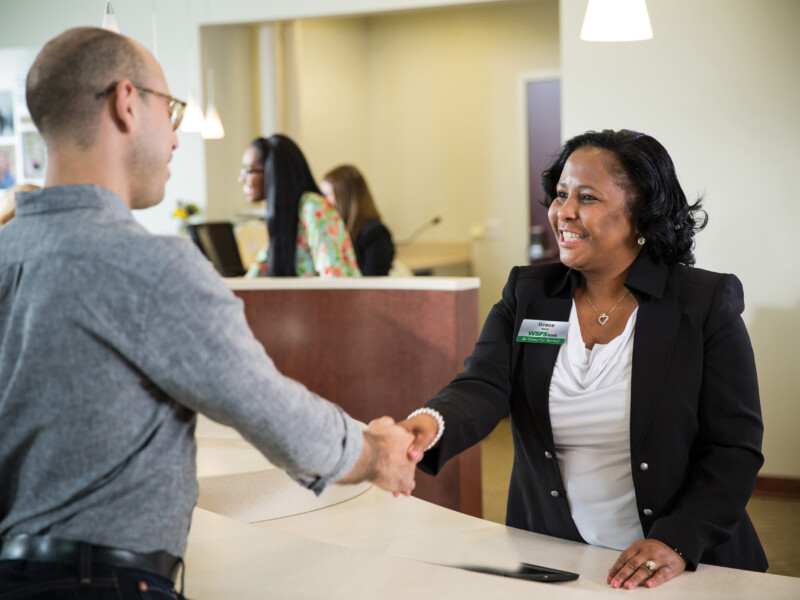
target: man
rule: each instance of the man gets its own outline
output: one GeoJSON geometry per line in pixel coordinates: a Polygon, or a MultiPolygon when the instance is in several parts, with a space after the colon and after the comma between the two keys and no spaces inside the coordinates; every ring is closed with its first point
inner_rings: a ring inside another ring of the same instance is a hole
{"type": "Polygon", "coordinates": [[[157,587],[171,595],[175,568],[183,553],[196,494],[194,425],[197,411],[236,428],[272,461],[318,494],[329,482],[371,481],[395,493],[412,490],[414,463],[405,456],[413,437],[386,417],[373,422],[365,433],[341,410],[279,373],[247,328],[242,307],[201,255],[184,239],[151,236],[133,221],[130,210],[156,205],[162,198],[183,104],[171,97],[162,72],[154,57],[133,40],[99,29],[78,27],[56,37],[41,50],[27,77],[27,99],[30,112],[49,150],[44,190],[18,196],[17,217],[0,231],[0,534],[0,592],[48,590],[59,598],[75,588],[80,597],[98,597],[111,586],[115,598],[157,587]]]}

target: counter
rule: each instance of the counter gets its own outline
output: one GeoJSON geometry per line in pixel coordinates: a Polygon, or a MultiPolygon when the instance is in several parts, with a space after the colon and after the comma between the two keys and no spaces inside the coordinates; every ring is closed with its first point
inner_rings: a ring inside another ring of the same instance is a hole
{"type": "Polygon", "coordinates": [[[616,559],[618,552],[510,528],[450,510],[416,498],[395,497],[372,486],[330,486],[319,498],[292,482],[234,432],[201,419],[198,428],[198,467],[201,493],[190,533],[186,563],[186,595],[195,600],[213,600],[226,598],[425,599],[549,599],[646,597],[688,600],[729,600],[741,598],[800,599],[800,579],[701,565],[696,573],[686,573],[656,589],[612,590],[605,582],[607,570],[616,559]],[[523,561],[580,573],[578,581],[559,583],[525,582],[465,571],[443,565],[466,564],[508,566],[523,561]],[[214,509],[210,511],[208,480],[225,475],[228,487],[214,489],[214,509]]]}
{"type": "MultiPolygon", "coordinates": [[[[242,301],[249,326],[282,373],[305,384],[311,390],[341,406],[356,419],[366,422],[385,414],[399,421],[427,401],[463,369],[463,361],[471,352],[478,335],[478,278],[406,278],[371,277],[367,278],[288,278],[228,279],[228,285],[242,301]]],[[[420,473],[415,496],[476,516],[481,516],[480,447],[476,445],[449,463],[436,478],[420,473]]]]}

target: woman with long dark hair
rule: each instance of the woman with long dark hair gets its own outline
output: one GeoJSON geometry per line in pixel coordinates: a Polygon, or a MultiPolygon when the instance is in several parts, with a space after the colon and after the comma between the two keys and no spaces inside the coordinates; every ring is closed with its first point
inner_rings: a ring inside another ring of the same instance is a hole
{"type": "Polygon", "coordinates": [[[321,194],[314,180],[307,162],[299,147],[288,137],[278,134],[266,138],[260,137],[254,140],[244,153],[240,178],[246,198],[253,203],[266,198],[266,220],[269,239],[268,246],[260,251],[255,262],[248,270],[246,277],[315,276],[326,277],[361,276],[350,237],[340,215],[321,194]]]}

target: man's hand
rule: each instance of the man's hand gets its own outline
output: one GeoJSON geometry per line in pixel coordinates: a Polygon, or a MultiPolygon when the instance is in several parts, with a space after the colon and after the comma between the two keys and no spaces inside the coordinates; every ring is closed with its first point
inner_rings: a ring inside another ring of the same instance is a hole
{"type": "Polygon", "coordinates": [[[438,433],[439,425],[435,418],[427,414],[420,414],[408,419],[400,422],[398,425],[414,435],[413,442],[408,449],[408,458],[417,462],[422,459],[425,450],[433,441],[438,433]]]}
{"type": "Polygon", "coordinates": [[[414,476],[417,460],[408,459],[407,450],[414,440],[414,436],[404,429],[396,425],[391,417],[386,416],[372,421],[364,433],[364,443],[360,457],[347,475],[339,483],[355,483],[366,480],[371,482],[388,491],[409,495],[415,486],[414,476]]]}

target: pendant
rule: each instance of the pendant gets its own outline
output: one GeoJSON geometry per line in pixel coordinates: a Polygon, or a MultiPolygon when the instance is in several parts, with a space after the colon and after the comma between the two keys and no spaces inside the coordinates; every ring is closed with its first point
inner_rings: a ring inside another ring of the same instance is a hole
{"type": "Polygon", "coordinates": [[[597,320],[600,325],[603,326],[606,324],[609,319],[609,315],[605,313],[603,313],[598,316],[597,320]]]}

